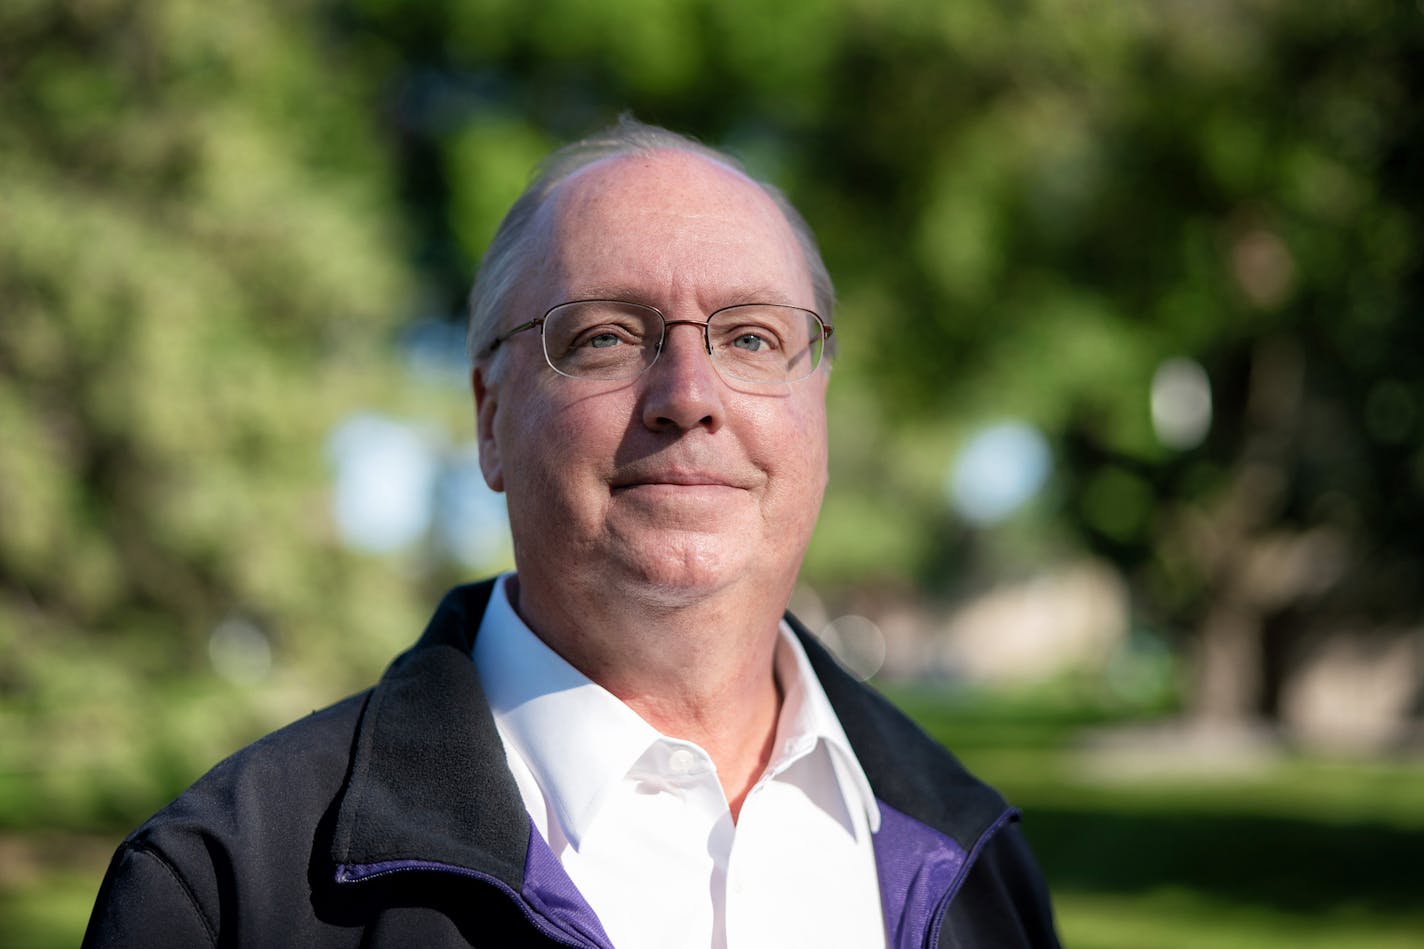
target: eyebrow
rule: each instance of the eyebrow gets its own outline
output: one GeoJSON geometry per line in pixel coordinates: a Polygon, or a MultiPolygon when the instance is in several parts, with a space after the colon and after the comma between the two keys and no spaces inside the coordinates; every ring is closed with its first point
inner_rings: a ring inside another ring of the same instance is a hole
{"type": "MultiPolygon", "coordinates": [[[[756,303],[797,306],[785,292],[759,284],[733,285],[717,292],[718,305],[712,308],[714,310],[736,305],[756,303]]],[[[582,288],[568,299],[573,300],[617,300],[649,306],[661,311],[662,307],[651,301],[646,293],[626,285],[591,285],[582,288]]]]}

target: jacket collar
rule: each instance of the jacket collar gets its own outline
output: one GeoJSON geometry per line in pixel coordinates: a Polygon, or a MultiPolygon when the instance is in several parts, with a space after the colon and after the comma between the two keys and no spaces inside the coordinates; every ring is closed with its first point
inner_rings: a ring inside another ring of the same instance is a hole
{"type": "MultiPolygon", "coordinates": [[[[418,642],[394,661],[371,694],[358,729],[350,776],[339,804],[331,854],[337,866],[356,867],[427,862],[491,875],[517,892],[522,888],[532,831],[471,658],[471,649],[494,581],[456,587],[445,596],[418,642]]],[[[883,804],[951,838],[963,852],[974,852],[984,835],[1003,822],[1007,806],[999,794],[969,774],[958,761],[877,693],[850,677],[798,620],[787,614],[876,796],[883,804]]]]}
{"type": "Polygon", "coordinates": [[[955,757],[876,691],[853,678],[794,615],[785,616],[800,640],[878,800],[955,841],[964,851],[972,851],[986,833],[1000,825],[1009,809],[1003,797],[964,768],[955,757]]]}
{"type": "Polygon", "coordinates": [[[490,874],[517,892],[522,886],[531,828],[469,653],[492,586],[491,581],[454,588],[444,597],[419,641],[394,661],[372,692],[358,729],[350,776],[339,804],[331,854],[338,867],[370,867],[424,862],[490,874]]]}

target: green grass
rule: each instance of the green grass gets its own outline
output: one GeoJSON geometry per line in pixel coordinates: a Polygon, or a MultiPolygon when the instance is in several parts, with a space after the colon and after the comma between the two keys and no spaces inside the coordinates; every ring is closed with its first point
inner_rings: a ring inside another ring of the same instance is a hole
{"type": "MultiPolygon", "coordinates": [[[[1061,699],[950,697],[923,690],[902,690],[895,698],[979,775],[999,787],[1024,813],[1023,827],[1048,877],[1065,945],[1082,949],[1299,946],[1424,947],[1424,761],[1338,761],[1277,752],[1220,771],[1205,765],[1152,770],[1106,768],[1079,741],[1084,730],[1132,724],[1118,714],[1061,699]]],[[[1152,748],[1154,760],[1171,762],[1171,748],[1152,748]]]]}
{"type": "Polygon", "coordinates": [[[1424,923],[1419,913],[1385,914],[1346,906],[1314,913],[1290,912],[1203,896],[1192,890],[1168,889],[1127,896],[1059,890],[1054,896],[1063,943],[1073,949],[1258,949],[1262,947],[1305,947],[1309,949],[1397,949],[1419,949],[1424,923]]]}

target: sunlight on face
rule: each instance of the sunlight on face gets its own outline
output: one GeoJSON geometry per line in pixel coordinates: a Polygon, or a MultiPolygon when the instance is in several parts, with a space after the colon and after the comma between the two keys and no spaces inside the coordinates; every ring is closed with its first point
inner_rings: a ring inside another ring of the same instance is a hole
{"type": "MultiPolygon", "coordinates": [[[[537,332],[513,336],[480,410],[482,462],[491,485],[506,491],[521,581],[612,585],[642,599],[698,597],[734,586],[772,583],[790,588],[818,512],[826,478],[825,371],[777,386],[732,385],[715,370],[699,326],[671,326],[657,363],[630,382],[575,379],[557,374],[544,361],[537,332]]],[[[609,297],[658,308],[669,319],[701,322],[719,308],[753,302],[812,308],[813,291],[801,249],[783,215],[758,187],[739,173],[701,157],[671,151],[612,159],[591,166],[562,184],[540,219],[544,253],[519,297],[535,315],[565,301],[609,297]]]]}

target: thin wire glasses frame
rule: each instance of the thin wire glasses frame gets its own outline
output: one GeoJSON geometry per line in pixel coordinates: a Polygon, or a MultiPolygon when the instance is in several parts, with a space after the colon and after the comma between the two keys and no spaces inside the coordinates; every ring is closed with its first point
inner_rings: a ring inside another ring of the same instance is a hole
{"type": "Polygon", "coordinates": [[[651,368],[663,350],[669,326],[693,325],[702,328],[703,346],[717,371],[730,381],[760,384],[792,383],[811,375],[821,362],[824,348],[834,330],[814,311],[789,305],[752,303],[727,306],[709,313],[705,321],[670,320],[655,307],[612,298],[567,301],[550,308],[544,315],[514,327],[494,339],[483,351],[487,357],[513,336],[538,327],[546,363],[557,373],[572,378],[620,381],[635,379],[651,368]]]}

